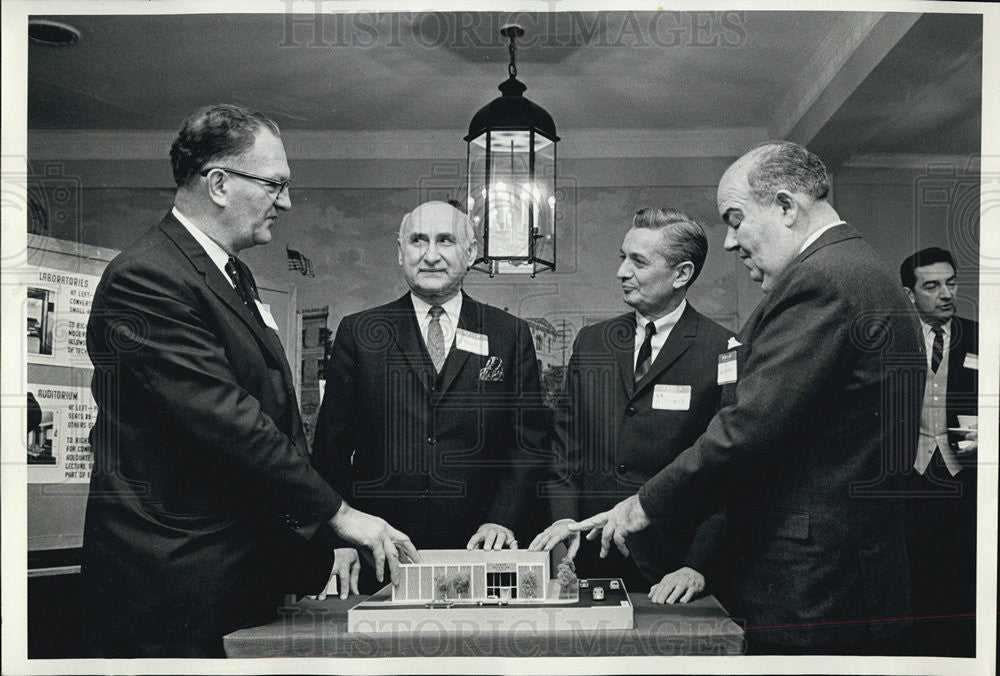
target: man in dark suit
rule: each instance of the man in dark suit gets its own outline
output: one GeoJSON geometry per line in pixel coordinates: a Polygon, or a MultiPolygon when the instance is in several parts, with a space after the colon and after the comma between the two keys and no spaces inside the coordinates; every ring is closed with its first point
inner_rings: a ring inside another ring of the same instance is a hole
{"type": "Polygon", "coordinates": [[[893,639],[911,608],[898,479],[903,458],[913,457],[925,365],[919,327],[897,282],[856,231],[841,221],[828,199],[829,183],[823,162],[800,145],[771,141],[748,152],[725,172],[718,189],[718,210],[729,228],[725,247],[738,253],[766,294],[737,337],[738,346],[718,358],[720,381],[736,381],[733,399],[711,420],[705,433],[631,497],[574,527],[594,538],[600,531],[603,549],[625,548],[625,536],[648,527],[651,521],[700,507],[706,514],[723,501],[737,562],[731,571],[731,611],[746,622],[748,648],[751,653],[873,653],[894,651],[893,639]]]}
{"type": "Polygon", "coordinates": [[[917,452],[912,467],[907,514],[908,547],[910,555],[915,623],[913,644],[921,655],[973,656],[975,645],[976,562],[977,432],[961,425],[958,415],[976,417],[978,402],[978,323],[955,315],[957,276],[953,258],[948,251],[935,247],[920,250],[903,261],[900,268],[901,282],[919,317],[928,356],[928,367],[917,452]]]}
{"type": "MultiPolygon", "coordinates": [[[[716,372],[718,356],[726,351],[731,332],[697,312],[686,300],[686,293],[699,274],[707,256],[708,240],[701,225],[679,210],[645,208],[637,212],[623,242],[618,272],[624,299],[635,311],[583,328],[575,341],[567,375],[565,401],[557,409],[554,439],[557,482],[551,488],[553,517],[558,520],[536,537],[529,548],[549,550],[568,538],[568,524],[585,515],[609,509],[619,500],[631,494],[697,439],[718,409],[721,391],[716,372]]],[[[628,545],[632,561],[613,550],[607,559],[599,559],[597,547],[584,545],[577,558],[577,571],[584,577],[622,577],[628,589],[638,592],[654,584],[649,594],[654,602],[686,602],[705,588],[705,571],[719,544],[723,522],[721,515],[705,521],[680,513],[630,538],[628,545]]],[[[578,532],[570,548],[579,547],[578,532]]]]}
{"type": "MultiPolygon", "coordinates": [[[[240,251],[269,241],[277,212],[289,209],[288,166],[276,124],[257,113],[228,104],[200,109],[187,120],[170,150],[177,190],[173,211],[129,246],[108,265],[97,288],[87,332],[88,351],[95,368],[92,389],[99,411],[89,439],[94,455],[83,542],[84,611],[94,657],[222,657],[222,635],[236,629],[270,621],[285,592],[320,590],[331,572],[332,547],[318,530],[372,553],[380,576],[386,559],[395,578],[400,549],[416,557],[408,538],[381,519],[351,508],[312,468],[287,361],[267,305],[260,304],[250,270],[236,256],[240,251]]],[[[343,549],[338,566],[347,571],[352,549],[343,549]]]]}
{"type": "MultiPolygon", "coordinates": [[[[332,349],[326,390],[317,421],[312,462],[336,490],[361,508],[388,517],[410,534],[418,548],[516,547],[516,532],[531,513],[536,489],[531,479],[543,459],[544,407],[539,394],[539,375],[532,337],[525,321],[472,299],[461,290],[462,282],[477,253],[470,219],[458,209],[444,202],[427,202],[403,217],[399,234],[399,262],[410,291],[391,303],[345,317],[340,323],[332,349]]],[[[372,588],[362,572],[362,590],[372,588]]]]}

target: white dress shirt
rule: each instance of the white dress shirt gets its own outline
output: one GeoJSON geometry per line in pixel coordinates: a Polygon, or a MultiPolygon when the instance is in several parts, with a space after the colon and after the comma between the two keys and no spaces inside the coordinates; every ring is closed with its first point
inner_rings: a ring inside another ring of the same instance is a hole
{"type": "Polygon", "coordinates": [[[637,361],[640,348],[645,339],[645,326],[649,321],[653,321],[656,331],[651,340],[651,348],[650,365],[655,361],[662,347],[668,338],[671,331],[679,320],[686,307],[686,299],[684,299],[676,309],[668,314],[656,320],[650,320],[636,310],[636,327],[633,358],[634,371],[638,366],[637,361]]]}
{"type": "Polygon", "coordinates": [[[225,269],[229,256],[219,245],[195,225],[174,206],[171,213],[185,228],[203,248],[212,261],[218,268],[230,285],[235,288],[234,283],[225,269]]]}
{"type": "Polygon", "coordinates": [[[803,252],[825,232],[830,229],[836,226],[846,224],[846,222],[842,220],[824,226],[815,231],[808,237],[800,248],[799,253],[803,252]]]}
{"type": "MultiPolygon", "coordinates": [[[[445,358],[447,358],[454,340],[462,305],[462,295],[460,291],[456,296],[440,305],[444,311],[439,320],[443,333],[445,349],[445,358]]],[[[411,292],[410,297],[425,345],[427,345],[428,335],[428,330],[431,319],[430,313],[431,305],[411,292]]]]}

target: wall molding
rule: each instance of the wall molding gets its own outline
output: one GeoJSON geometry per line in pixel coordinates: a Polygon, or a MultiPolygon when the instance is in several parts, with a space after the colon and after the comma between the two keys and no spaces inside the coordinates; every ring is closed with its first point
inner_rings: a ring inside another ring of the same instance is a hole
{"type": "MultiPolygon", "coordinates": [[[[769,139],[766,128],[740,127],[736,128],[662,129],[560,129],[559,158],[599,159],[616,158],[698,157],[738,157],[749,145],[769,139]]],[[[465,130],[317,131],[287,130],[283,135],[287,154],[295,160],[395,160],[464,159],[466,153],[465,130]]],[[[151,130],[35,130],[28,132],[28,156],[33,160],[161,160],[167,156],[176,131],[151,130]]]]}
{"type": "Polygon", "coordinates": [[[911,171],[944,172],[950,169],[959,174],[971,174],[980,172],[981,156],[977,155],[931,154],[904,153],[892,154],[878,154],[872,153],[852,156],[841,165],[841,170],[848,169],[889,169],[911,171]]]}

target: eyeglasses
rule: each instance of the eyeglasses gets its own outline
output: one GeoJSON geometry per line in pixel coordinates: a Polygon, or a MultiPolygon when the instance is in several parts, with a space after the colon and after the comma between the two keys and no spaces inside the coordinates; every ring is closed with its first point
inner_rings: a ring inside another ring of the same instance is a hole
{"type": "Polygon", "coordinates": [[[204,177],[211,171],[217,169],[243,177],[259,181],[266,185],[268,192],[272,194],[276,197],[281,195],[290,185],[290,179],[278,180],[226,167],[215,166],[202,169],[199,174],[204,177]]]}

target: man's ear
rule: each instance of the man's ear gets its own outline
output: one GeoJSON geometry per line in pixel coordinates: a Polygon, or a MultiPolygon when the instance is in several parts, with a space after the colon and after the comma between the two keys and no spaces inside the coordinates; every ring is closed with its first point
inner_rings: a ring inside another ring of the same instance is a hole
{"type": "Polygon", "coordinates": [[[218,206],[224,208],[228,201],[228,188],[225,171],[218,171],[210,171],[206,178],[207,188],[210,199],[218,206]]]}
{"type": "Polygon", "coordinates": [[[676,276],[673,282],[673,288],[678,289],[682,288],[689,284],[690,281],[694,274],[694,264],[690,261],[685,261],[675,266],[676,276]]]}
{"type": "Polygon", "coordinates": [[[402,267],[403,262],[402,241],[401,239],[397,239],[398,264],[402,267]]]}
{"type": "Polygon", "coordinates": [[[915,298],[913,290],[908,287],[903,286],[903,289],[912,304],[913,303],[915,306],[915,298]]]}
{"type": "Polygon", "coordinates": [[[786,226],[790,227],[795,221],[797,216],[798,204],[792,194],[786,190],[780,190],[776,193],[775,200],[782,210],[782,215],[785,221],[786,226]]]}
{"type": "Polygon", "coordinates": [[[470,242],[467,261],[467,269],[471,269],[472,266],[476,259],[477,255],[477,243],[475,239],[470,242]]]}

